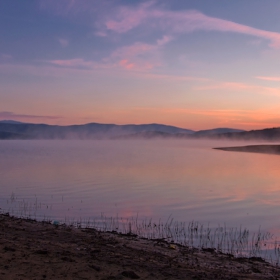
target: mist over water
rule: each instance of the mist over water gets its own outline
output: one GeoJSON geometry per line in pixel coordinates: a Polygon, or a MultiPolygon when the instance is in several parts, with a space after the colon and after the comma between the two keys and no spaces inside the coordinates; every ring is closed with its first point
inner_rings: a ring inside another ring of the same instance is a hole
{"type": "Polygon", "coordinates": [[[107,216],[117,216],[125,217],[138,216],[165,220],[171,215],[176,221],[197,221],[215,226],[221,224],[237,227],[242,225],[255,231],[260,227],[276,233],[280,220],[279,214],[280,196],[279,174],[280,156],[275,155],[229,152],[211,149],[215,147],[232,146],[241,146],[245,142],[235,142],[191,140],[136,140],[50,141],[46,140],[22,141],[1,141],[0,146],[0,208],[12,211],[11,194],[15,195],[17,199],[34,202],[35,200],[41,203],[40,213],[58,219],[83,217],[87,218],[99,216],[101,212],[107,216]]]}

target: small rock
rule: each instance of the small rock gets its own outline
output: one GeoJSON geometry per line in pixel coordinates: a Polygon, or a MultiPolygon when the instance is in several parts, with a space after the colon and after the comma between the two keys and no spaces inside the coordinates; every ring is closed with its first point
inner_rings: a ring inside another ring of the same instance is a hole
{"type": "Polygon", "coordinates": [[[93,265],[89,265],[89,267],[97,271],[98,272],[102,269],[98,266],[91,264],[93,265]]]}
{"type": "Polygon", "coordinates": [[[48,251],[46,250],[36,250],[35,252],[36,254],[47,255],[48,253],[48,251]]]}
{"type": "Polygon", "coordinates": [[[258,268],[254,267],[252,267],[252,272],[257,273],[261,273],[261,272],[258,268]]]}
{"type": "Polygon", "coordinates": [[[125,277],[132,279],[139,279],[140,278],[135,272],[131,271],[123,271],[121,274],[125,277]]]}
{"type": "Polygon", "coordinates": [[[214,248],[202,248],[202,251],[212,253],[214,253],[216,249],[214,248]]]}
{"type": "Polygon", "coordinates": [[[11,247],[6,246],[5,245],[4,250],[7,251],[15,252],[15,249],[11,247]]]}

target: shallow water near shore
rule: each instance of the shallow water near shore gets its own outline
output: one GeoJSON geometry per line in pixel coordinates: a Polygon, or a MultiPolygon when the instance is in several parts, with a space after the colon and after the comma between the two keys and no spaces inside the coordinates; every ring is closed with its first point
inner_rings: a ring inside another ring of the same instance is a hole
{"type": "Polygon", "coordinates": [[[227,152],[213,149],[213,147],[241,146],[249,142],[240,142],[173,140],[147,140],[137,141],[133,140],[81,141],[44,141],[0,141],[0,211],[20,217],[28,217],[40,220],[46,219],[61,223],[73,224],[128,233],[132,232],[144,237],[171,240],[185,245],[203,248],[210,247],[236,255],[261,256],[278,264],[280,256],[279,231],[280,218],[279,214],[280,196],[279,175],[280,155],[227,152]]]}
{"type": "Polygon", "coordinates": [[[1,193],[0,206],[3,210],[16,211],[16,201],[25,201],[25,203],[37,203],[37,215],[45,215],[55,219],[74,218],[91,218],[99,215],[127,217],[138,216],[164,220],[171,216],[178,221],[198,221],[204,224],[234,226],[238,227],[242,225],[251,230],[263,229],[277,234],[279,230],[280,218],[279,214],[280,196],[279,174],[280,156],[274,155],[226,152],[212,149],[214,147],[242,145],[242,142],[202,141],[162,140],[124,141],[70,141],[1,141],[0,146],[0,189],[1,193]]]}

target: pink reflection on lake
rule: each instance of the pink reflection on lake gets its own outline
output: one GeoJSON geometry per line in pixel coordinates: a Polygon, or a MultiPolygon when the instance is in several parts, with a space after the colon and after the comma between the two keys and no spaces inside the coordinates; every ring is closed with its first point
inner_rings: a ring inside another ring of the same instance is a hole
{"type": "MultiPolygon", "coordinates": [[[[0,146],[0,172],[1,208],[11,210],[14,206],[8,201],[12,193],[20,200],[41,202],[41,208],[36,210],[38,215],[47,215],[60,219],[67,217],[76,218],[84,217],[89,219],[101,215],[125,217],[135,216],[166,220],[170,215],[176,220],[189,222],[193,220],[214,225],[225,223],[229,226],[245,226],[251,229],[258,229],[260,225],[265,229],[273,230],[280,222],[279,212],[280,192],[279,174],[280,156],[274,155],[231,152],[213,150],[212,147],[233,146],[232,142],[224,142],[167,140],[155,141],[124,141],[1,141],[0,146]]],[[[239,142],[233,145],[242,145],[245,143],[239,142]]]]}

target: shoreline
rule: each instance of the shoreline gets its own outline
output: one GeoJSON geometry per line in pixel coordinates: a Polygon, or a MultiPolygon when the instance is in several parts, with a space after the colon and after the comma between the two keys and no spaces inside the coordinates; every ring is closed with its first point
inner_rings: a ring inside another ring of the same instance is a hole
{"type": "Polygon", "coordinates": [[[0,250],[1,254],[0,279],[107,279],[280,279],[280,267],[271,264],[260,258],[253,257],[249,258],[236,258],[229,254],[220,253],[213,249],[207,248],[201,250],[167,242],[161,239],[151,240],[137,237],[130,234],[119,234],[115,232],[101,232],[94,229],[78,228],[62,225],[54,225],[48,222],[41,222],[34,220],[14,217],[7,214],[0,214],[0,250]]]}
{"type": "Polygon", "coordinates": [[[270,154],[279,155],[280,153],[280,145],[274,144],[276,145],[271,145],[263,144],[261,145],[249,145],[243,146],[225,147],[220,147],[214,148],[212,149],[219,150],[227,151],[240,152],[246,152],[255,153],[270,154]]]}

